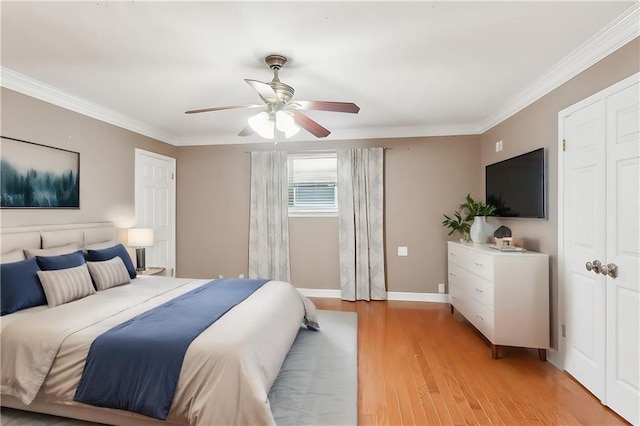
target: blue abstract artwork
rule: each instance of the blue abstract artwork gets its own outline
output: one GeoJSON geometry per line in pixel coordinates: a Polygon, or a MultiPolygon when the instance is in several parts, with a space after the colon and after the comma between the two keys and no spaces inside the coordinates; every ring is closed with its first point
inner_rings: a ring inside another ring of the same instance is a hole
{"type": "Polygon", "coordinates": [[[0,207],[5,208],[79,208],[79,153],[6,137],[0,137],[0,207]]]}

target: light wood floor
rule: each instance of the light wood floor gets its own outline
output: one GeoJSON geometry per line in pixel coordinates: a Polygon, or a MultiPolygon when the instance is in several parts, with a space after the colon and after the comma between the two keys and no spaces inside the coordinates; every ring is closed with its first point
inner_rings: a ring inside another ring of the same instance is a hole
{"type": "Polygon", "coordinates": [[[619,417],[607,408],[568,375],[547,362],[541,362],[535,349],[501,348],[499,360],[492,360],[489,346],[476,330],[457,313],[451,316],[449,304],[413,302],[346,302],[336,299],[312,298],[318,309],[352,311],[358,312],[358,418],[361,425],[377,424],[392,425],[508,425],[610,425],[627,424],[619,417]]]}

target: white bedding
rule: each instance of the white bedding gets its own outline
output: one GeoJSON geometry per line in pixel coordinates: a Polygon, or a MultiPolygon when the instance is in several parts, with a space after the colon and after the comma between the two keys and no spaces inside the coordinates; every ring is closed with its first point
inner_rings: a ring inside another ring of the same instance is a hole
{"type": "MultiPolygon", "coordinates": [[[[187,350],[176,393],[167,422],[192,425],[237,424],[274,424],[267,396],[304,318],[315,321],[314,305],[287,282],[270,281],[214,323],[192,342],[187,350]]],[[[4,316],[1,321],[1,372],[0,393],[18,398],[27,406],[30,402],[86,406],[73,400],[91,342],[98,336],[116,325],[209,281],[145,276],[133,280],[131,284],[113,288],[55,308],[37,307],[4,316]]],[[[145,417],[131,413],[131,419],[145,417]]],[[[109,409],[95,408],[102,411],[108,415],[109,409]]]]}

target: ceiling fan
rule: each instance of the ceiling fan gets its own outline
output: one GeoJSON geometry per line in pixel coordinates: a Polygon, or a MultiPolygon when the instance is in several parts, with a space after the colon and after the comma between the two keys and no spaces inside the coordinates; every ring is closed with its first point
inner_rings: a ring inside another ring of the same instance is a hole
{"type": "Polygon", "coordinates": [[[250,104],[208,108],[186,111],[186,114],[191,114],[233,109],[256,108],[265,108],[264,110],[248,119],[248,125],[240,132],[238,136],[248,136],[255,133],[268,139],[273,139],[277,132],[282,132],[286,138],[293,136],[301,127],[318,138],[327,137],[331,132],[302,112],[304,110],[316,110],[358,114],[360,109],[356,104],[345,102],[313,101],[292,101],[295,90],[290,86],[280,81],[278,77],[278,71],[288,62],[285,56],[273,54],[266,57],[265,62],[274,73],[272,81],[267,83],[249,79],[244,79],[259,95],[264,104],[250,104]]]}

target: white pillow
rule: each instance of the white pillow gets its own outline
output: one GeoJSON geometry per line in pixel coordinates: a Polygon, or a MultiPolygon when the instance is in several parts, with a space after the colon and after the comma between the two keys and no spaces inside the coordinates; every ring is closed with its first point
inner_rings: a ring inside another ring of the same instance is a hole
{"type": "Polygon", "coordinates": [[[38,271],[37,273],[43,288],[47,301],[49,307],[53,307],[78,299],[88,296],[96,292],[93,286],[89,272],[86,264],[73,268],[48,271],[38,271]]]}
{"type": "Polygon", "coordinates": [[[85,245],[84,250],[96,250],[108,248],[110,248],[118,244],[116,241],[110,240],[112,241],[99,242],[85,245]]]}
{"type": "Polygon", "coordinates": [[[109,288],[124,284],[130,283],[130,277],[127,269],[124,263],[120,257],[118,256],[106,261],[90,262],[86,262],[91,276],[99,292],[109,288]]]}
{"type": "Polygon", "coordinates": [[[22,249],[18,249],[7,253],[3,253],[0,257],[0,263],[4,264],[5,263],[11,263],[21,261],[26,259],[25,256],[24,252],[22,249]]]}
{"type": "Polygon", "coordinates": [[[24,249],[27,258],[31,258],[37,256],[54,256],[72,253],[78,251],[79,247],[77,243],[71,243],[66,245],[44,249],[24,249]]]}

